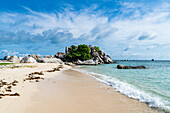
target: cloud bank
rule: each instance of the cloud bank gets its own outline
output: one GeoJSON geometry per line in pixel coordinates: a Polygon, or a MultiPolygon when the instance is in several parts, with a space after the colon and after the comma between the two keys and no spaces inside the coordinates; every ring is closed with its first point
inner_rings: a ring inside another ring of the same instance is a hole
{"type": "Polygon", "coordinates": [[[159,5],[153,6],[148,6],[145,4],[140,4],[125,2],[119,2],[119,9],[113,8],[114,9],[100,10],[98,5],[92,5],[91,7],[82,9],[77,11],[71,6],[65,9],[61,12],[55,11],[51,13],[41,12],[37,12],[32,10],[27,7],[23,7],[24,10],[27,10],[27,13],[18,13],[0,12],[0,44],[1,49],[5,49],[14,50],[21,52],[31,52],[39,54],[54,54],[58,51],[63,51],[65,46],[69,46],[73,44],[90,44],[100,46],[106,53],[111,55],[115,59],[149,59],[153,58],[158,59],[170,59],[170,52],[167,50],[170,50],[170,33],[169,29],[170,23],[170,3],[163,3],[159,5]]]}

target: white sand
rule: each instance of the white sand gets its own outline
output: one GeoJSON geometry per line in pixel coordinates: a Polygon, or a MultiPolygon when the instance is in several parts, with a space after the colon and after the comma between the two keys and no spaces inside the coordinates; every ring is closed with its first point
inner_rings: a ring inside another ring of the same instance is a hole
{"type": "MultiPolygon", "coordinates": [[[[39,82],[36,83],[35,80],[32,81],[33,83],[26,81],[24,83],[23,79],[25,79],[27,75],[33,72],[39,72],[54,69],[52,68],[56,68],[61,64],[43,63],[41,64],[39,63],[35,64],[18,64],[24,66],[22,68],[18,68],[12,69],[8,68],[0,69],[0,80],[3,80],[9,83],[13,81],[13,80],[17,80],[19,83],[15,86],[12,87],[12,92],[9,92],[10,93],[14,93],[16,92],[20,94],[20,95],[18,98],[17,96],[15,97],[6,96],[1,99],[0,100],[0,113],[23,113],[27,107],[28,107],[33,103],[31,100],[32,95],[34,92],[38,92],[39,90],[37,86],[37,85],[39,82]],[[32,67],[34,68],[31,68],[32,67]]],[[[55,75],[50,75],[46,72],[42,72],[46,75],[43,75],[44,78],[46,78],[54,76],[55,75]]],[[[0,93],[5,90],[2,87],[0,93]]],[[[70,68],[67,66],[65,66],[65,69],[70,68]]],[[[53,72],[56,73],[60,73],[58,72],[53,72]]],[[[44,80],[40,80],[40,82],[42,81],[44,80]]],[[[7,93],[9,93],[8,92],[4,92],[7,93]]]]}
{"type": "MultiPolygon", "coordinates": [[[[27,67],[15,69],[6,69],[0,70],[0,79],[4,79],[7,81],[13,81],[14,78],[20,82],[16,86],[12,88],[13,92],[17,92],[21,95],[18,97],[3,97],[0,101],[0,113],[156,113],[158,112],[150,108],[145,104],[133,99],[130,99],[123,95],[117,92],[112,88],[95,80],[95,79],[89,76],[82,73],[71,70],[60,71],[52,72],[44,72],[46,70],[50,70],[54,68],[58,67],[59,64],[26,64],[29,65],[34,65],[38,66],[34,68],[27,67]],[[46,79],[31,83],[28,81],[23,82],[23,80],[26,76],[24,75],[34,72],[38,72],[43,71],[44,75],[42,76],[46,79]]],[[[71,67],[65,66],[65,69],[69,69],[71,67]]]]}

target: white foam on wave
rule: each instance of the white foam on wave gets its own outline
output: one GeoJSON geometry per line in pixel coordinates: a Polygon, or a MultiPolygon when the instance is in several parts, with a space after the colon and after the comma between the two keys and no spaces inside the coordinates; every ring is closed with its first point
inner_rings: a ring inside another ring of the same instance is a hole
{"type": "Polygon", "coordinates": [[[160,98],[150,94],[146,94],[146,93],[136,88],[136,87],[124,82],[122,82],[118,80],[115,78],[105,75],[92,72],[88,72],[84,70],[81,70],[73,68],[72,70],[73,70],[85,73],[85,74],[89,75],[97,80],[98,80],[98,81],[111,86],[117,91],[129,97],[130,98],[136,99],[140,101],[141,102],[147,103],[149,106],[150,107],[154,107],[163,109],[167,111],[170,111],[170,107],[165,105],[164,103],[166,103],[160,98]],[[99,77],[92,76],[95,75],[99,77]]]}

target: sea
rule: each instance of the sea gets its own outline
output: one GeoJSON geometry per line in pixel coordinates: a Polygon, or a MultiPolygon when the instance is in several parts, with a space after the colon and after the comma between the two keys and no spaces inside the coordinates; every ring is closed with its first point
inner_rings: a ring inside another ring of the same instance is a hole
{"type": "Polygon", "coordinates": [[[99,81],[106,84],[111,86],[117,91],[127,96],[127,97],[136,99],[140,101],[141,102],[147,103],[149,107],[155,108],[160,110],[164,112],[170,112],[170,61],[166,60],[158,61],[136,60],[138,61],[117,61],[117,63],[111,64],[105,64],[94,66],[85,65],[83,66],[78,66],[76,70],[83,72],[93,77],[99,81]],[[120,65],[118,64],[129,66],[134,66],[143,65],[147,67],[147,69],[117,69],[117,65],[120,65]]]}

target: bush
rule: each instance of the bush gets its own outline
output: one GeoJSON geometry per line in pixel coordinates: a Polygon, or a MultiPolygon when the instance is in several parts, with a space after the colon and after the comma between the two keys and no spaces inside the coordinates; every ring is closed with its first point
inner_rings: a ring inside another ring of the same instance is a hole
{"type": "Polygon", "coordinates": [[[99,47],[94,46],[94,47],[97,52],[100,51],[99,47]]]}
{"type": "Polygon", "coordinates": [[[78,59],[83,60],[88,60],[92,58],[91,54],[90,53],[90,49],[87,45],[83,44],[84,45],[78,45],[78,47],[76,46],[71,46],[71,49],[70,47],[69,52],[66,57],[69,61],[77,61],[78,59]]]}

